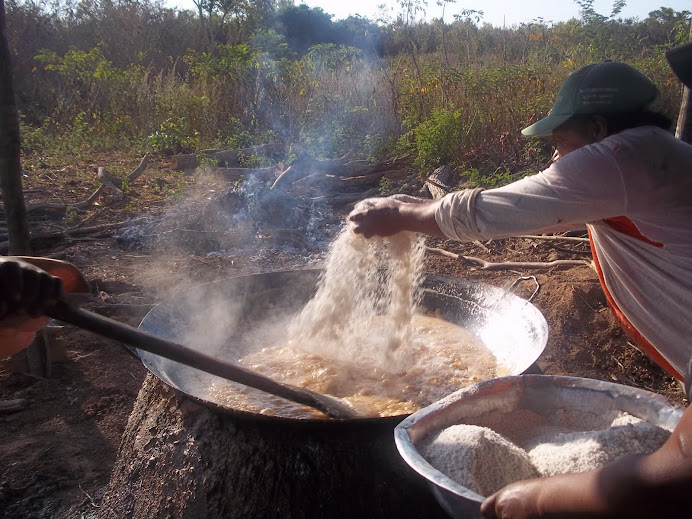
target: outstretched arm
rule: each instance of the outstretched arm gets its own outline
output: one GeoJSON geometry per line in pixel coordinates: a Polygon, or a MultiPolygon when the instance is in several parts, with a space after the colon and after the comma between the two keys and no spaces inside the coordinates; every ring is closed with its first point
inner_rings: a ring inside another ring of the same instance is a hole
{"type": "Polygon", "coordinates": [[[547,478],[522,481],[509,485],[490,497],[482,505],[481,510],[485,519],[510,519],[545,518],[557,519],[580,518],[631,518],[674,517],[692,508],[692,408],[688,408],[667,442],[657,451],[649,455],[632,455],[624,457],[600,469],[582,473],[560,475],[547,478]]]}

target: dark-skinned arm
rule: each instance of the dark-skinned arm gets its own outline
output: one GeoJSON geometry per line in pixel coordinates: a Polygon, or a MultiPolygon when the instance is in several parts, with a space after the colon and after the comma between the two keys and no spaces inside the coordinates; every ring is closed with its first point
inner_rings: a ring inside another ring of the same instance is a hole
{"type": "Polygon", "coordinates": [[[674,517],[687,514],[692,508],[692,408],[688,408],[667,442],[657,451],[648,455],[632,455],[626,456],[602,468],[588,472],[521,481],[509,485],[490,497],[482,504],[481,511],[486,519],[510,519],[549,518],[553,519],[590,518],[596,519],[674,517]]]}

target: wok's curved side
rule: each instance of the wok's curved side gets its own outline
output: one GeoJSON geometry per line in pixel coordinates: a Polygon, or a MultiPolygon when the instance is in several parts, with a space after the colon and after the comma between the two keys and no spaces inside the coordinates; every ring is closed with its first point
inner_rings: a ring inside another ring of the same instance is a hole
{"type": "MultiPolygon", "coordinates": [[[[227,347],[236,331],[256,327],[264,319],[288,318],[298,312],[314,294],[322,270],[300,270],[272,272],[232,278],[197,286],[166,299],[150,311],[141,322],[140,328],[150,333],[193,347],[204,349],[207,353],[223,355],[226,360],[237,360],[248,352],[239,349],[229,358],[227,347]],[[201,345],[196,337],[209,338],[201,345]],[[223,319],[218,317],[217,312],[223,312],[223,319]]],[[[422,306],[429,311],[434,311],[442,318],[467,329],[479,337],[494,354],[504,368],[501,374],[513,375],[520,374],[532,366],[547,344],[548,328],[544,317],[533,305],[511,293],[493,286],[446,276],[430,275],[425,279],[422,306]]],[[[214,376],[143,351],[137,351],[147,369],[167,384],[204,403],[228,411],[254,417],[261,415],[223,408],[209,399],[207,389],[216,380],[214,376]]],[[[259,419],[295,421],[294,419],[263,416],[259,419]]],[[[380,418],[363,418],[356,421],[385,420],[380,418]]],[[[315,419],[302,421],[325,422],[315,419]]]]}

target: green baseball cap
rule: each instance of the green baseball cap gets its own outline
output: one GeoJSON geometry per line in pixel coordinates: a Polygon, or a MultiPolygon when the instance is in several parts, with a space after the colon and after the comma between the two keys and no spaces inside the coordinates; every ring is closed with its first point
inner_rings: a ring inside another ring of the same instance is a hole
{"type": "Polygon", "coordinates": [[[692,89],[692,43],[689,43],[670,49],[666,53],[666,57],[673,71],[685,86],[692,89]]]}
{"type": "Polygon", "coordinates": [[[548,136],[558,127],[574,115],[625,113],[641,110],[654,100],[657,94],[657,88],[648,78],[631,66],[621,62],[606,61],[586,66],[572,73],[565,81],[559,90],[553,107],[548,116],[521,131],[524,136],[548,136]]]}

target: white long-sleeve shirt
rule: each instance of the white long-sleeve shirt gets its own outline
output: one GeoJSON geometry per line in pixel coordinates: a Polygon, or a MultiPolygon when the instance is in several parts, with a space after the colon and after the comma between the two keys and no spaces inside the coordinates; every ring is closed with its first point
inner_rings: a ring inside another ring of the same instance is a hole
{"type": "Polygon", "coordinates": [[[536,232],[548,232],[571,229],[580,224],[588,224],[594,255],[605,291],[615,308],[656,351],[650,353],[657,361],[656,352],[663,357],[662,366],[678,376],[684,373],[692,353],[692,147],[659,128],[647,126],[624,131],[570,153],[542,172],[497,189],[460,191],[445,196],[435,214],[440,229],[450,238],[465,241],[494,239],[536,232]]]}

